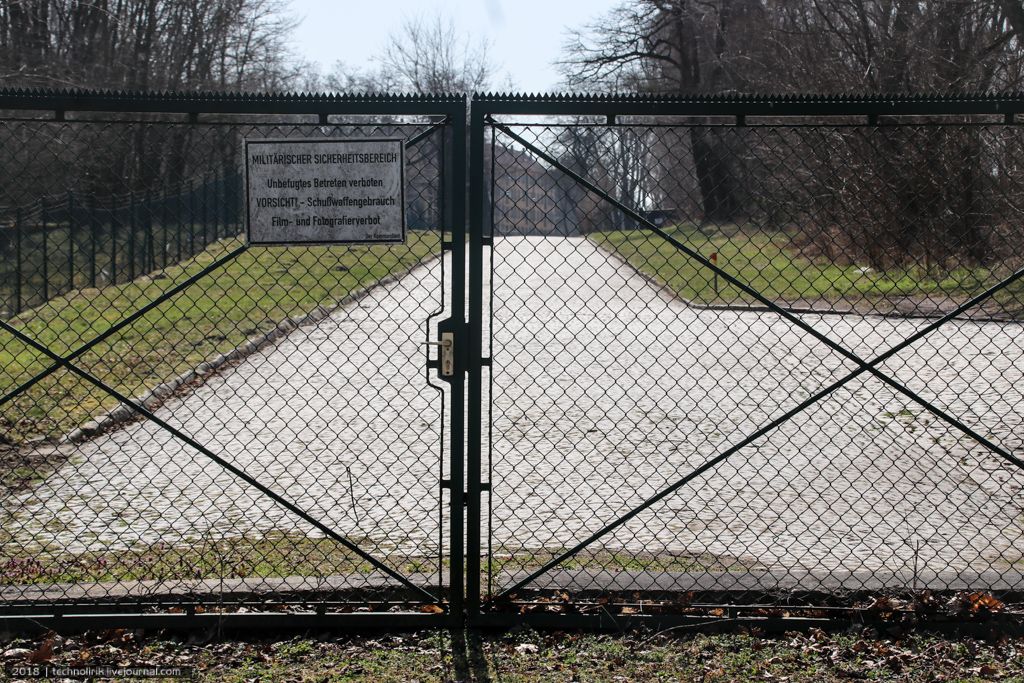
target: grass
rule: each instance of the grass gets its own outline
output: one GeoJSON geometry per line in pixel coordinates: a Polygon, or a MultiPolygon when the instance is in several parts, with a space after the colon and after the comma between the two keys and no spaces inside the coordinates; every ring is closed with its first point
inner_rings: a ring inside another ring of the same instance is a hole
{"type": "MultiPolygon", "coordinates": [[[[267,331],[286,318],[303,315],[320,306],[328,306],[390,274],[408,269],[438,251],[438,233],[410,231],[407,244],[339,247],[253,248],[80,357],[80,366],[131,397],[198,366],[203,361],[235,348],[254,334],[267,331]]],[[[94,289],[76,290],[11,319],[12,325],[59,354],[71,351],[239,245],[235,238],[215,243],[193,259],[131,282],[94,289]]],[[[0,433],[10,442],[59,437],[94,416],[113,408],[118,402],[67,371],[60,370],[0,408],[0,433]]],[[[51,364],[44,355],[6,334],[0,336],[0,396],[51,364]]]]}
{"type": "Polygon", "coordinates": [[[9,642],[6,665],[23,664],[31,658],[53,665],[173,665],[193,667],[195,680],[240,683],[249,681],[388,682],[419,681],[529,683],[541,681],[583,681],[602,683],[658,681],[821,681],[827,683],[857,679],[873,681],[1024,681],[1024,640],[1017,638],[954,638],[931,634],[882,635],[868,628],[832,636],[818,630],[769,638],[756,632],[705,634],[680,631],[656,634],[641,632],[607,635],[588,633],[542,633],[522,628],[504,633],[436,632],[371,636],[279,638],[275,640],[204,641],[199,633],[186,640],[147,637],[136,632],[114,629],[64,639],[51,636],[9,642]]]}
{"type": "MultiPolygon", "coordinates": [[[[707,233],[692,223],[664,229],[673,237],[706,257],[716,252],[718,266],[775,302],[791,304],[820,302],[843,303],[848,308],[871,312],[892,312],[898,300],[930,298],[960,302],[994,284],[1000,274],[985,268],[960,268],[939,272],[916,267],[881,272],[855,265],[842,265],[823,259],[806,257],[794,244],[793,236],[783,231],[768,231],[746,227],[738,227],[707,233]]],[[[719,277],[717,283],[712,272],[660,237],[645,230],[595,232],[589,237],[602,247],[619,255],[640,271],[658,279],[686,300],[703,305],[746,305],[758,303],[753,297],[719,277]]],[[[996,299],[1009,315],[1020,316],[1024,287],[1019,283],[996,299]]]]}
{"type": "MultiPolygon", "coordinates": [[[[373,565],[334,540],[323,538],[312,538],[299,533],[270,532],[259,538],[204,539],[192,545],[155,544],[128,550],[51,555],[34,552],[12,552],[9,547],[4,549],[5,558],[0,565],[0,585],[44,585],[57,583],[114,582],[141,580],[165,580],[243,578],[282,578],[291,576],[320,577],[348,574],[365,574],[376,571],[373,565]]],[[[405,574],[437,571],[437,558],[384,557],[386,564],[405,574]]],[[[359,538],[348,539],[363,548],[371,548],[374,544],[359,538]]]]}
{"type": "MultiPolygon", "coordinates": [[[[60,583],[188,579],[318,577],[376,571],[372,565],[335,541],[292,532],[271,532],[257,538],[203,539],[191,545],[156,544],[124,550],[80,553],[41,553],[36,550],[21,551],[1,534],[0,585],[42,585],[60,583]]],[[[648,553],[585,551],[560,564],[558,569],[642,572],[722,572],[755,570],[757,566],[734,559],[704,554],[655,555],[648,553]]],[[[496,552],[491,564],[493,575],[536,569],[559,554],[553,551],[522,551],[515,554],[496,552]]],[[[362,538],[348,538],[403,574],[432,573],[438,570],[438,558],[387,554],[371,550],[375,545],[362,538]]],[[[444,558],[441,565],[448,567],[448,559],[444,558]]]]}

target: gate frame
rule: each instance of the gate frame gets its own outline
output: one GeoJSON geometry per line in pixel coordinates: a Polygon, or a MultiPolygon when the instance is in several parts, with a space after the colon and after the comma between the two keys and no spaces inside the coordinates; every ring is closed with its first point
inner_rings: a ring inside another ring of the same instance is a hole
{"type": "MultiPolygon", "coordinates": [[[[201,124],[201,115],[316,115],[320,125],[332,125],[329,116],[420,116],[437,118],[427,131],[447,130],[439,175],[444,179],[440,255],[451,252],[454,264],[466,262],[465,217],[467,94],[402,95],[380,94],[248,94],[212,92],[174,93],[25,89],[0,89],[0,113],[40,114],[39,123],[67,122],[67,113],[156,113],[188,117],[176,123],[201,124]],[[450,241],[444,240],[444,232],[451,234],[450,241]]],[[[464,411],[454,408],[464,403],[464,382],[457,381],[466,366],[462,354],[456,356],[456,377],[449,383],[451,441],[446,455],[442,433],[440,458],[448,457],[452,486],[441,485],[438,494],[443,509],[444,488],[449,488],[448,591],[439,593],[443,613],[395,612],[329,613],[321,607],[315,612],[197,612],[194,605],[187,605],[185,613],[144,612],[101,601],[78,605],[14,606],[0,609],[0,630],[15,631],[49,630],[74,631],[115,626],[120,627],[186,629],[205,628],[260,631],[289,628],[378,630],[460,626],[463,622],[464,604],[464,477],[464,411]]],[[[465,268],[453,267],[450,300],[441,303],[453,317],[441,322],[465,327],[465,268]]],[[[245,244],[141,308],[142,314],[201,278],[247,249],[245,244]]],[[[72,362],[83,350],[69,352],[66,357],[41,349],[56,366],[79,372],[72,362]]],[[[149,419],[145,408],[107,386],[103,389],[149,419]]],[[[111,329],[116,332],[142,315],[138,309],[111,329]]],[[[20,339],[20,333],[1,320],[2,329],[20,339]]]]}
{"type": "MultiPolygon", "coordinates": [[[[473,349],[468,382],[466,597],[467,624],[490,627],[524,622],[590,628],[620,628],[624,618],[598,614],[516,614],[488,611],[481,588],[481,561],[487,548],[482,543],[482,493],[491,491],[490,473],[483,472],[481,433],[486,412],[482,405],[482,369],[493,365],[482,345],[485,320],[483,301],[483,248],[492,244],[492,235],[484,233],[488,220],[485,153],[487,129],[502,130],[503,124],[493,119],[497,116],[580,116],[603,117],[605,127],[617,126],[619,116],[732,118],[734,128],[747,126],[746,117],[864,117],[864,126],[886,126],[878,117],[947,116],[990,116],[1003,118],[985,125],[1016,126],[1016,115],[1024,112],[1024,97],[1020,94],[991,94],[969,93],[904,95],[731,95],[552,94],[538,95],[474,93],[470,108],[469,231],[470,239],[468,292],[470,340],[473,349]]],[[[696,468],[681,481],[663,488],[652,498],[606,525],[570,550],[562,553],[517,583],[486,599],[495,601],[532,582],[653,503],[665,497],[731,455],[737,448],[729,448],[696,468]]],[[[859,366],[855,373],[869,372],[892,384],[891,378],[877,372],[876,365],[1024,275],[1022,268],[984,292],[885,353],[866,360],[857,357],[843,347],[840,351],[859,366]]],[[[645,228],[659,235],[660,229],[640,214],[596,189],[598,195],[616,211],[624,211],[645,228]]],[[[961,423],[954,425],[1023,470],[1024,463],[961,423]]],[[[636,624],[693,624],[692,618],[635,617],[636,624]]],[[[817,400],[817,393],[762,429],[768,431],[817,400]]],[[[566,177],[587,188],[588,179],[571,173],[566,177]]],[[[716,263],[700,263],[722,277],[723,273],[716,263]]],[[[519,139],[529,153],[538,156],[536,146],[519,139]]],[[[690,249],[661,234],[689,256],[690,249]]],[[[743,610],[741,605],[730,609],[730,615],[743,610]]],[[[551,164],[553,160],[541,154],[540,159],[551,164]]],[[[567,171],[554,160],[555,170],[567,171]]],[[[929,406],[933,413],[942,413],[940,408],[929,406]]],[[[849,376],[832,389],[848,382],[849,376]]]]}
{"type": "MultiPolygon", "coordinates": [[[[268,630],[289,628],[388,629],[508,625],[519,621],[554,627],[581,626],[618,628],[628,620],[599,615],[521,615],[492,613],[483,608],[481,591],[482,527],[482,494],[491,488],[482,469],[482,439],[485,411],[482,402],[482,370],[492,364],[483,347],[484,315],[484,249],[493,243],[485,229],[489,207],[485,190],[487,130],[492,116],[603,116],[606,126],[616,126],[618,116],[687,116],[732,117],[735,126],[743,127],[748,116],[785,117],[865,117],[867,125],[878,125],[880,116],[1002,116],[1002,125],[1016,125],[1015,115],[1024,113],[1024,96],[975,94],[788,96],[530,95],[479,94],[421,95],[303,95],[200,93],[144,93],[0,89],[0,112],[21,111],[53,114],[39,122],[63,122],[67,112],[160,113],[185,115],[189,123],[198,123],[205,114],[316,115],[324,126],[330,116],[416,115],[445,117],[452,132],[451,144],[444,156],[443,172],[446,180],[445,226],[453,237],[440,248],[453,254],[452,287],[449,324],[456,332],[455,375],[450,381],[450,480],[441,486],[449,489],[449,608],[441,614],[371,612],[346,614],[294,613],[102,613],[103,605],[16,611],[0,610],[0,628],[23,631],[38,628],[71,630],[115,625],[180,629],[204,627],[268,630]]],[[[629,623],[693,623],[693,617],[633,618],[629,623]]]]}

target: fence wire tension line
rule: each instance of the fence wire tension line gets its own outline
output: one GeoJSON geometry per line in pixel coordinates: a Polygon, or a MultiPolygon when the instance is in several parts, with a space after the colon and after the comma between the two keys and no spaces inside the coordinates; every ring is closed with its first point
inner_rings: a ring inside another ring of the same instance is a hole
{"type": "Polygon", "coordinates": [[[0,616],[3,628],[399,628],[530,625],[555,628],[834,626],[848,621],[1020,628],[1024,608],[1024,144],[1017,120],[1024,98],[1008,95],[769,97],[160,94],[9,90],[0,92],[0,616]],[[389,160],[397,178],[263,180],[258,149],[292,150],[277,159],[328,164],[389,160]],[[260,222],[263,207],[329,207],[346,240],[315,239],[319,218],[260,222]],[[258,182],[285,198],[258,203],[258,182]]]}

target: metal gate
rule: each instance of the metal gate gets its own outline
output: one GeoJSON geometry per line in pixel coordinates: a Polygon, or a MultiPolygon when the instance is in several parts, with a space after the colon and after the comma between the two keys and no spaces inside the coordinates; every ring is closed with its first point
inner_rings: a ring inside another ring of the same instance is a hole
{"type": "Polygon", "coordinates": [[[1020,592],[1024,524],[1022,276],[1024,236],[1016,226],[1024,180],[1017,170],[1022,137],[1013,117],[1022,103],[1016,98],[693,98],[484,96],[473,100],[470,283],[471,344],[482,346],[481,380],[469,379],[469,406],[484,405],[481,420],[471,414],[469,448],[469,520],[481,519],[481,535],[469,534],[469,594],[481,596],[484,622],[515,618],[613,625],[668,615],[783,615],[764,607],[800,606],[934,610],[961,592],[1015,601],[1020,592]]]}
{"type": "Polygon", "coordinates": [[[530,622],[562,625],[778,616],[772,609],[930,609],[963,591],[986,596],[985,608],[1020,597],[1024,559],[1024,376],[1021,134],[1015,120],[1024,102],[1014,97],[873,98],[445,97],[148,95],[0,92],[0,415],[2,468],[0,616],[11,624],[180,623],[445,625],[530,622]],[[404,137],[409,238],[400,246],[256,247],[241,242],[240,147],[244,138],[404,137]],[[449,349],[453,373],[440,372],[449,349]]]}
{"type": "Polygon", "coordinates": [[[463,307],[463,226],[465,97],[342,97],[191,95],[177,96],[15,92],[0,95],[0,166],[4,261],[0,354],[3,360],[4,491],[0,601],[4,615],[77,618],[99,611],[171,619],[196,615],[267,622],[258,612],[314,612],[313,617],[431,624],[448,619],[450,576],[462,577],[461,556],[462,499],[446,495],[441,483],[461,476],[462,426],[462,386],[437,379],[430,345],[436,324],[463,307]],[[243,243],[240,152],[244,139],[383,136],[405,139],[407,240],[399,245],[259,247],[243,243]]]}

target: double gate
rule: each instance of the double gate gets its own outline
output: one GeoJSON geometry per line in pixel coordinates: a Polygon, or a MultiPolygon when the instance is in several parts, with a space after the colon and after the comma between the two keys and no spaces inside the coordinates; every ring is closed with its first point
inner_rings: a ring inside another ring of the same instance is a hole
{"type": "Polygon", "coordinates": [[[0,197],[3,504],[0,603],[9,620],[164,623],[210,619],[273,625],[266,612],[313,625],[335,620],[395,626],[530,619],[558,624],[706,618],[787,606],[858,608],[890,594],[916,598],[968,590],[1011,602],[1022,587],[1024,360],[1021,136],[1014,119],[1024,102],[1007,97],[781,99],[777,98],[224,96],[11,92],[0,94],[0,197]],[[238,153],[245,138],[403,137],[408,238],[402,245],[261,247],[244,244],[238,153]],[[440,372],[443,333],[453,338],[454,377],[440,372]]]}

